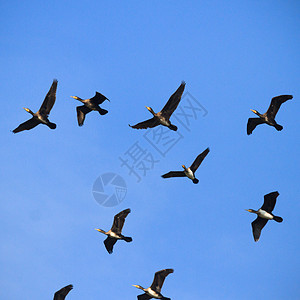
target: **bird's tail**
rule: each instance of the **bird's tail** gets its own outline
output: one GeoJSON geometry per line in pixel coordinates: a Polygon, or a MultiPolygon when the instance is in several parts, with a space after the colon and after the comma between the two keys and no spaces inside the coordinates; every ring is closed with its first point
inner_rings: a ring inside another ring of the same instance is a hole
{"type": "Polygon", "coordinates": [[[101,108],[97,111],[101,114],[99,115],[104,115],[108,113],[108,111],[104,109],[101,108]]]}
{"type": "Polygon", "coordinates": [[[178,127],[177,129],[177,126],[170,124],[169,129],[174,130],[172,131],[177,131],[178,127]]]}
{"type": "Polygon", "coordinates": [[[48,124],[47,124],[49,128],[54,129],[56,128],[56,124],[54,123],[49,122],[48,124]]]}
{"type": "Polygon", "coordinates": [[[282,218],[278,216],[274,216],[274,218],[273,219],[277,222],[281,222],[284,220],[282,218]]]}
{"type": "Polygon", "coordinates": [[[278,124],[275,125],[276,130],[281,131],[283,128],[284,127],[278,124]]]}
{"type": "Polygon", "coordinates": [[[194,184],[196,184],[200,181],[199,180],[195,178],[192,180],[194,184]]]}
{"type": "Polygon", "coordinates": [[[132,242],[132,238],[130,237],[124,237],[123,239],[127,242],[132,242]]]}

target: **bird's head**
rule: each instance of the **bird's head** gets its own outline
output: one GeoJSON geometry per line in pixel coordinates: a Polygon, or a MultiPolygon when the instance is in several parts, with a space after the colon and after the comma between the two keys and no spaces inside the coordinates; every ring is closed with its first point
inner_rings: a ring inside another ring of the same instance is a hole
{"type": "Polygon", "coordinates": [[[96,231],[97,229],[97,231],[102,233],[105,234],[107,233],[104,231],[105,230],[95,228],[96,231]]]}
{"type": "Polygon", "coordinates": [[[256,211],[252,209],[244,209],[247,211],[251,213],[256,213],[256,211]]]}
{"type": "Polygon", "coordinates": [[[75,99],[79,101],[82,101],[82,99],[76,96],[70,96],[70,97],[75,99]]]}
{"type": "Polygon", "coordinates": [[[152,108],[147,106],[146,105],[147,110],[153,114],[154,115],[155,114],[152,108]]]}
{"type": "Polygon", "coordinates": [[[32,115],[34,115],[34,113],[28,108],[23,108],[24,110],[32,115]]]}
{"type": "Polygon", "coordinates": [[[182,167],[185,171],[187,169],[185,165],[182,165],[182,167]]]}
{"type": "Polygon", "coordinates": [[[257,110],[252,110],[251,108],[251,111],[257,115],[261,115],[260,114],[257,110]]]}
{"type": "Polygon", "coordinates": [[[142,286],[138,285],[132,285],[135,287],[139,289],[144,290],[144,288],[142,286]]]}

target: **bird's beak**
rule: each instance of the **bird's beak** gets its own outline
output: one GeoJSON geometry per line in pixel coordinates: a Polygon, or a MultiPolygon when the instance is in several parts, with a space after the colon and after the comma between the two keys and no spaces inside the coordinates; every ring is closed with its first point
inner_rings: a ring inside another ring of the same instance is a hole
{"type": "Polygon", "coordinates": [[[28,110],[30,109],[26,108],[23,107],[24,110],[28,112],[30,111],[28,110]]]}
{"type": "Polygon", "coordinates": [[[139,287],[136,285],[131,285],[133,286],[137,288],[139,287]]]}
{"type": "Polygon", "coordinates": [[[256,113],[258,111],[250,109],[253,113],[256,113]]]}
{"type": "Polygon", "coordinates": [[[146,107],[150,112],[151,110],[151,108],[146,106],[146,107]]]}
{"type": "Polygon", "coordinates": [[[187,167],[185,165],[181,165],[183,166],[181,167],[185,169],[187,167]]]}
{"type": "Polygon", "coordinates": [[[250,212],[250,210],[248,209],[246,209],[244,210],[250,212]]]}
{"type": "Polygon", "coordinates": [[[69,96],[72,98],[77,99],[77,97],[75,96],[69,96]]]}
{"type": "Polygon", "coordinates": [[[95,228],[95,230],[99,231],[100,232],[101,232],[100,229],[95,228]]]}

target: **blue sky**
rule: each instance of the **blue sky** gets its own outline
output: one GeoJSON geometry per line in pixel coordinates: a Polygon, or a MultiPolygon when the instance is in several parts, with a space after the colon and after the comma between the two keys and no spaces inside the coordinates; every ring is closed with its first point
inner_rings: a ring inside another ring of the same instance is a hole
{"type": "Polygon", "coordinates": [[[55,291],[70,283],[75,286],[66,299],[135,299],[139,292],[131,284],[150,285],[155,271],[165,268],[176,269],[165,281],[162,293],[173,299],[299,299],[299,182],[299,42],[299,1],[213,1],[112,1],[98,1],[6,2],[0,2],[2,16],[0,22],[1,74],[1,173],[2,197],[0,213],[1,227],[0,265],[1,299],[51,299],[55,291]],[[158,155],[144,137],[145,131],[132,130],[129,126],[150,117],[146,104],[158,112],[184,79],[187,90],[209,113],[193,121],[190,133],[173,120],[183,138],[163,157],[158,155]],[[126,198],[120,205],[110,208],[99,205],[92,196],[92,186],[97,177],[106,172],[118,173],[125,179],[128,188],[126,198]],[[58,79],[57,100],[49,118],[58,125],[56,131],[40,125],[32,130],[14,135],[10,131],[30,116],[21,107],[38,110],[54,78],[58,79]],[[284,223],[269,222],[263,231],[259,243],[254,243],[250,224],[256,217],[243,209],[261,207],[264,195],[277,189],[280,193],[274,213],[283,217],[284,223]],[[277,122],[285,127],[281,133],[268,126],[259,126],[250,137],[246,133],[247,118],[254,116],[250,109],[266,112],[272,97],[281,94],[293,94],[294,99],[284,104],[277,115],[277,122]],[[136,141],[160,161],[138,182],[119,161],[136,141]],[[132,210],[125,223],[124,234],[133,237],[133,243],[118,242],[112,255],[107,254],[103,244],[104,236],[93,229],[97,227],[108,230],[116,213],[128,207],[132,210]],[[75,108],[78,104],[70,95],[88,98],[94,95],[97,90],[112,100],[101,105],[110,112],[105,117],[93,112],[87,116],[84,127],[78,128],[75,108]],[[194,158],[208,146],[211,151],[197,172],[198,186],[183,178],[164,180],[159,176],[171,170],[180,170],[182,164],[190,165],[194,158]]]}

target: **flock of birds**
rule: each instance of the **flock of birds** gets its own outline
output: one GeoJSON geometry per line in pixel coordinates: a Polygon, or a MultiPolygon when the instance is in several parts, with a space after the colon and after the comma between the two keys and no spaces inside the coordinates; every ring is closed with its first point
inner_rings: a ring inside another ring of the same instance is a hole
{"type": "MultiPolygon", "coordinates": [[[[129,127],[136,129],[143,129],[152,128],[161,125],[168,127],[171,130],[175,131],[179,128],[171,123],[170,118],[180,102],[185,86],[183,81],[176,91],[171,96],[161,111],[155,113],[151,107],[146,107],[153,116],[153,117],[129,127]]],[[[44,124],[51,129],[56,129],[56,124],[49,121],[48,117],[56,99],[57,81],[54,79],[49,91],[46,96],[39,110],[35,114],[29,108],[24,108],[27,112],[31,114],[32,118],[19,125],[12,133],[17,133],[25,130],[29,130],[40,124],[44,124]]],[[[276,191],[265,195],[262,207],[258,210],[248,209],[246,211],[257,214],[257,218],[251,223],[253,236],[256,243],[259,239],[263,228],[269,220],[273,220],[277,222],[283,222],[282,218],[272,214],[279,193],[276,191]]],[[[292,99],[293,95],[282,95],[272,98],[271,103],[266,113],[262,114],[255,110],[250,110],[258,116],[257,118],[249,118],[247,125],[247,134],[250,135],[257,126],[264,123],[274,127],[276,130],[280,131],[284,128],[275,121],[275,117],[281,105],[288,100],[292,99]]],[[[123,240],[127,242],[131,242],[133,238],[122,235],[122,231],[126,218],[131,211],[128,208],[115,215],[112,227],[108,232],[101,229],[95,229],[108,237],[104,241],[105,248],[110,255],[113,251],[113,247],[118,240],[123,240]]],[[[161,294],[161,289],[165,279],[169,274],[175,271],[172,269],[164,269],[155,273],[154,279],[150,287],[144,288],[138,284],[133,286],[141,290],[145,293],[137,296],[137,300],[147,300],[153,298],[157,299],[170,300],[161,294]]],[[[84,100],[76,96],[70,96],[84,104],[76,108],[77,114],[78,125],[83,126],[86,114],[92,111],[98,111],[100,115],[106,115],[108,111],[99,107],[100,104],[109,99],[97,91],[95,96],[89,99],[84,100]]],[[[196,185],[199,181],[195,176],[196,171],[210,151],[208,147],[201,153],[196,158],[189,168],[182,164],[183,171],[171,171],[163,175],[162,178],[183,177],[188,177],[196,185]]],[[[72,290],[73,286],[68,285],[56,292],[54,296],[54,300],[64,300],[68,293],[72,290]]]]}

